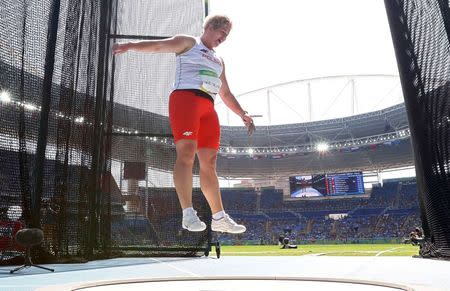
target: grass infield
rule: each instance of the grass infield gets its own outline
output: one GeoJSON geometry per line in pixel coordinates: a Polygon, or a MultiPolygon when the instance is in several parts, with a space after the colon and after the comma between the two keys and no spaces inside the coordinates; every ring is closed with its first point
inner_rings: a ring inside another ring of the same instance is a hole
{"type": "MultiPolygon", "coordinates": [[[[221,246],[221,254],[225,256],[301,256],[305,255],[322,256],[404,256],[409,256],[418,255],[419,247],[406,244],[347,244],[325,245],[311,245],[298,245],[298,249],[283,249],[279,246],[274,245],[252,246],[221,246]]],[[[215,255],[215,250],[213,247],[211,255],[215,255]]]]}

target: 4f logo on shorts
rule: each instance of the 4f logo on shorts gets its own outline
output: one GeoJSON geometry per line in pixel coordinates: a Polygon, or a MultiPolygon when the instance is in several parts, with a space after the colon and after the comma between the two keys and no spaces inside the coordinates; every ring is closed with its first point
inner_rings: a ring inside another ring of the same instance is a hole
{"type": "Polygon", "coordinates": [[[187,131],[183,133],[183,136],[191,136],[193,133],[194,132],[188,131],[187,131]]]}

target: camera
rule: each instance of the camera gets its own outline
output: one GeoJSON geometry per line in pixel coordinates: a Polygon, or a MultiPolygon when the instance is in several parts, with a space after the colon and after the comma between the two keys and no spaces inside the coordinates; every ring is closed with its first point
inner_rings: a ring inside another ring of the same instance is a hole
{"type": "Polygon", "coordinates": [[[282,247],[280,248],[285,249],[297,249],[297,245],[290,244],[290,238],[284,235],[280,235],[279,238],[279,242],[282,247]]]}

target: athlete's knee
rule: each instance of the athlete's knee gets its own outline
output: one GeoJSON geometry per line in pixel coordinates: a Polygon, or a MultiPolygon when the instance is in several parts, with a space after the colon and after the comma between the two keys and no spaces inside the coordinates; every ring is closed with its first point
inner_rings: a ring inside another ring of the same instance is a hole
{"type": "Polygon", "coordinates": [[[177,163],[180,163],[190,165],[194,163],[196,148],[196,147],[195,143],[185,142],[181,143],[183,144],[178,143],[176,147],[177,155],[177,163]]]}
{"type": "Polygon", "coordinates": [[[203,170],[215,170],[216,168],[217,155],[199,155],[199,159],[200,169],[203,170]]]}
{"type": "Polygon", "coordinates": [[[177,153],[176,164],[180,165],[191,166],[194,164],[195,155],[196,154],[192,155],[189,153],[185,152],[177,153]]]}

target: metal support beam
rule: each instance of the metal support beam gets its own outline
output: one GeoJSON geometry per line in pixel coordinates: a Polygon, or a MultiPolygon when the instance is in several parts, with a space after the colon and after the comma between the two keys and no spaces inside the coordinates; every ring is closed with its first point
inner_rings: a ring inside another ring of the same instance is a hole
{"type": "Polygon", "coordinates": [[[267,90],[267,109],[268,121],[268,125],[271,125],[272,123],[271,116],[271,112],[270,95],[270,90],[267,90]]]}
{"type": "Polygon", "coordinates": [[[353,79],[351,79],[351,111],[352,115],[358,114],[357,113],[357,104],[356,97],[355,84],[355,80],[353,79]]]}
{"type": "Polygon", "coordinates": [[[308,90],[308,120],[310,123],[313,119],[312,112],[312,97],[311,84],[309,81],[307,86],[308,90]]]}
{"type": "Polygon", "coordinates": [[[148,219],[149,219],[148,215],[149,211],[149,169],[146,163],[145,168],[145,199],[144,203],[145,207],[144,206],[145,211],[144,216],[145,217],[148,219]]]}

